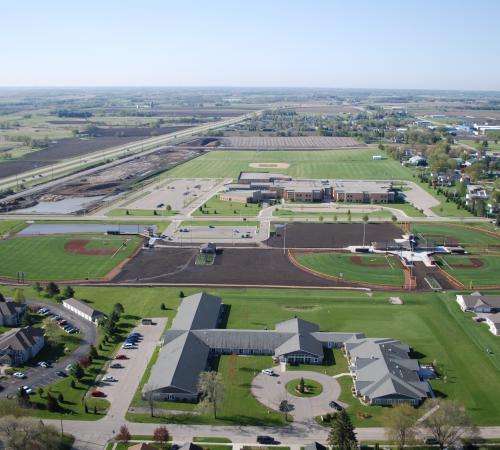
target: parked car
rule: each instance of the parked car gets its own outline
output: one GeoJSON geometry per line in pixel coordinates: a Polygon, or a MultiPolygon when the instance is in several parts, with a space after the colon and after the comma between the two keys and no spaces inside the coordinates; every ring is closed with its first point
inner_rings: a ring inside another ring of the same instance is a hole
{"type": "Polygon", "coordinates": [[[263,369],[262,372],[262,373],[266,375],[273,376],[275,375],[275,373],[272,369],[268,368],[267,369],[263,369]]]}
{"type": "Polygon", "coordinates": [[[46,368],[50,368],[51,364],[48,362],[44,361],[40,361],[39,363],[38,361],[38,366],[41,367],[46,368]]]}
{"type": "Polygon", "coordinates": [[[68,375],[63,371],[57,371],[56,370],[55,375],[59,377],[64,378],[68,377],[68,375]]]}
{"type": "Polygon", "coordinates": [[[13,375],[15,378],[22,379],[26,378],[26,374],[22,372],[14,372],[13,375]]]}
{"type": "Polygon", "coordinates": [[[209,225],[209,229],[210,227],[212,229],[216,227],[213,225],[209,225]]]}
{"type": "Polygon", "coordinates": [[[109,375],[104,377],[103,381],[108,382],[113,382],[117,381],[113,376],[109,375]]]}
{"type": "Polygon", "coordinates": [[[31,395],[35,393],[31,387],[27,385],[21,387],[18,389],[22,390],[20,389],[25,390],[23,391],[27,393],[25,394],[31,395]]]}
{"type": "Polygon", "coordinates": [[[73,363],[68,364],[65,368],[65,371],[68,372],[73,368],[73,363]]]}
{"type": "Polygon", "coordinates": [[[97,390],[95,390],[91,392],[91,396],[94,397],[106,397],[106,394],[104,392],[97,390]]]}
{"type": "Polygon", "coordinates": [[[272,444],[270,445],[277,443],[273,437],[265,435],[260,435],[258,436],[257,437],[257,443],[262,444],[268,444],[266,445],[272,444]]]}
{"type": "Polygon", "coordinates": [[[118,355],[114,358],[117,360],[124,360],[129,359],[127,355],[121,354],[118,355]]]}
{"type": "Polygon", "coordinates": [[[133,349],[138,348],[132,343],[127,343],[127,342],[122,345],[122,349],[133,349]]]}
{"type": "Polygon", "coordinates": [[[343,407],[338,403],[334,401],[331,401],[329,404],[329,406],[337,411],[342,411],[343,409],[343,407]]]}
{"type": "Polygon", "coordinates": [[[118,363],[114,363],[110,365],[110,368],[117,369],[125,367],[122,364],[118,363]]]}

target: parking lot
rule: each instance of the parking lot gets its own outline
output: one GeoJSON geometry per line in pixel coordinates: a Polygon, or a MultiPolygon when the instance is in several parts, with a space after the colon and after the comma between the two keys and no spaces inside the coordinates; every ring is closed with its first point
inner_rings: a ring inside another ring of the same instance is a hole
{"type": "Polygon", "coordinates": [[[172,210],[178,211],[190,204],[195,199],[207,193],[217,185],[220,180],[214,179],[170,179],[154,186],[151,192],[143,197],[138,199],[127,205],[127,209],[142,209],[144,210],[165,209],[167,205],[171,206],[172,210]]]}
{"type": "Polygon", "coordinates": [[[252,241],[256,234],[257,226],[220,226],[216,225],[208,226],[196,226],[182,226],[177,229],[174,234],[174,240],[180,242],[181,240],[186,243],[191,242],[196,243],[208,241],[212,241],[217,242],[221,240],[227,242],[236,241],[240,241],[244,242],[248,241],[252,241]]]}
{"type": "Polygon", "coordinates": [[[125,349],[119,348],[116,355],[126,355],[128,359],[120,360],[115,359],[111,360],[105,373],[102,380],[107,376],[111,376],[117,381],[100,381],[96,389],[103,392],[111,405],[108,413],[108,417],[123,418],[124,413],[127,411],[135,392],[146,369],[148,363],[160,341],[166,326],[167,318],[152,318],[153,325],[138,325],[130,333],[137,332],[142,336],[140,340],[133,349],[125,349]],[[121,364],[122,368],[111,368],[110,366],[117,363],[121,364]]]}

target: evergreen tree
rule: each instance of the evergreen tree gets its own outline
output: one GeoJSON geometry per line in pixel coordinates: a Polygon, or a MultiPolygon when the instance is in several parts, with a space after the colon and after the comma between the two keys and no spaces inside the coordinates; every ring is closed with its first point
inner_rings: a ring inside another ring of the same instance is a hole
{"type": "Polygon", "coordinates": [[[349,450],[357,446],[357,440],[351,420],[348,414],[344,409],[340,413],[336,413],[332,421],[332,426],[327,441],[329,445],[340,450],[349,450]]]}
{"type": "Polygon", "coordinates": [[[47,410],[50,412],[55,412],[59,410],[59,404],[56,398],[54,397],[49,393],[47,395],[47,410]]]}
{"type": "Polygon", "coordinates": [[[72,287],[68,285],[69,286],[66,286],[63,292],[63,295],[66,299],[74,297],[75,292],[73,288],[72,287]]]}
{"type": "Polygon", "coordinates": [[[60,293],[60,290],[56,283],[52,282],[49,282],[46,287],[45,289],[48,297],[51,298],[60,293]]]}

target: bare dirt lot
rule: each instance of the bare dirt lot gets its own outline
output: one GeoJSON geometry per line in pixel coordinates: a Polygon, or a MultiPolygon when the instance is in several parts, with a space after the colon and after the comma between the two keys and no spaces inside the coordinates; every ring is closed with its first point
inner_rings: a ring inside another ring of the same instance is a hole
{"type": "Polygon", "coordinates": [[[142,250],[112,281],[130,283],[139,282],[193,284],[215,284],[308,286],[336,286],[349,284],[325,279],[312,275],[293,266],[281,249],[253,249],[225,248],[221,254],[217,256],[213,265],[209,266],[201,266],[195,265],[195,258],[198,252],[198,248],[156,248],[152,250],[142,250]]]}
{"type": "Polygon", "coordinates": [[[49,143],[46,149],[31,152],[19,159],[15,160],[2,162],[0,165],[0,178],[9,176],[52,164],[65,159],[86,155],[90,153],[125,144],[149,137],[152,134],[139,134],[155,132],[159,134],[166,134],[175,132],[187,127],[166,127],[162,128],[132,128],[126,129],[128,134],[122,137],[116,135],[118,129],[102,129],[106,132],[99,137],[84,139],[75,138],[63,139],[49,143]]]}
{"type": "Polygon", "coordinates": [[[287,169],[291,166],[290,165],[289,163],[265,163],[253,162],[248,164],[250,168],[267,169],[287,169]]]}
{"type": "Polygon", "coordinates": [[[220,147],[231,148],[258,149],[328,149],[352,147],[365,147],[366,145],[357,141],[353,138],[345,137],[312,136],[290,137],[240,136],[221,138],[220,143],[220,147]]]}
{"type": "MultiPolygon", "coordinates": [[[[363,224],[358,223],[346,224],[319,224],[293,223],[286,226],[286,248],[343,248],[354,245],[362,245],[363,241],[363,224]]],[[[401,238],[403,233],[401,229],[390,223],[366,224],[365,244],[369,244],[373,242],[388,242],[393,243],[393,238],[401,238]]],[[[272,247],[283,247],[284,231],[279,231],[279,235],[272,237],[266,241],[266,244],[272,247]]]]}

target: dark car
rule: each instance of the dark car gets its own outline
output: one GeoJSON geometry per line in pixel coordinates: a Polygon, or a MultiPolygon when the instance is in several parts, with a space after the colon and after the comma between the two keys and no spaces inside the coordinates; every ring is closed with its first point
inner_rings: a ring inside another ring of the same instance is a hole
{"type": "Polygon", "coordinates": [[[113,363],[115,364],[111,364],[110,367],[113,368],[123,368],[124,366],[122,364],[118,363],[113,363]]]}
{"type": "Polygon", "coordinates": [[[106,397],[106,394],[104,392],[97,390],[95,390],[91,392],[91,396],[94,397],[106,397]]]}
{"type": "Polygon", "coordinates": [[[258,436],[257,437],[257,443],[262,444],[272,444],[270,445],[277,443],[272,436],[260,435],[258,436]]]}
{"type": "Polygon", "coordinates": [[[62,378],[66,378],[68,375],[63,371],[57,371],[56,370],[55,375],[62,378]]]}
{"type": "Polygon", "coordinates": [[[115,359],[118,360],[124,360],[128,359],[128,356],[127,356],[123,354],[120,354],[116,356],[115,359]]]}
{"type": "Polygon", "coordinates": [[[343,409],[343,407],[338,403],[334,401],[331,401],[329,404],[329,406],[337,411],[342,411],[343,409]]]}

